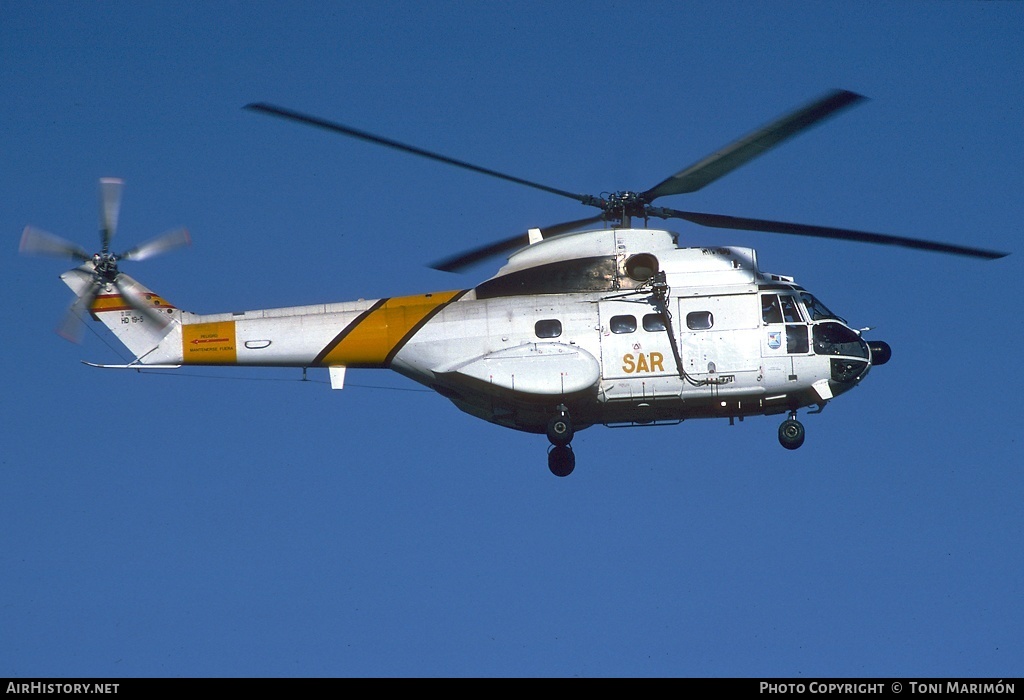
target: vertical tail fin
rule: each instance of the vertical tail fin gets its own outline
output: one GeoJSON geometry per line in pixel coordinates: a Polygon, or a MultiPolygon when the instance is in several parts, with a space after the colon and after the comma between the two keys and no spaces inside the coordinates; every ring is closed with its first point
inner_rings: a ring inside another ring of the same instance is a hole
{"type": "MultiPolygon", "coordinates": [[[[72,289],[79,301],[87,304],[89,315],[102,323],[138,358],[143,358],[159,347],[162,341],[180,327],[181,311],[165,299],[123,273],[118,273],[114,283],[105,283],[97,280],[88,264],[61,274],[61,279],[72,289]]],[[[180,355],[180,342],[177,346],[180,355]]]]}

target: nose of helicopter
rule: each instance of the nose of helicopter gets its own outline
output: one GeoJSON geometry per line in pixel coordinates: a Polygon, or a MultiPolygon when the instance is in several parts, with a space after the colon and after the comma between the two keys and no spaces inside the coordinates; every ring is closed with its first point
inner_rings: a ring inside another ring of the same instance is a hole
{"type": "Polygon", "coordinates": [[[883,365],[887,363],[891,357],[891,348],[886,342],[876,340],[867,342],[870,350],[871,364],[874,366],[883,365]]]}

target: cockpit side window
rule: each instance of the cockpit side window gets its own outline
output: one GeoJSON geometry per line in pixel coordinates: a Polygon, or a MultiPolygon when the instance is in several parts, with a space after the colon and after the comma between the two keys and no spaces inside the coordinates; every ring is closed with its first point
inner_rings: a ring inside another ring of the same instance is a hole
{"type": "Polygon", "coordinates": [[[806,292],[801,292],[800,297],[806,308],[812,321],[816,321],[828,319],[834,319],[843,320],[832,312],[811,294],[806,292]]]}
{"type": "Polygon", "coordinates": [[[795,297],[788,295],[781,295],[780,299],[784,320],[788,323],[797,323],[802,322],[799,309],[795,297]]]}
{"type": "Polygon", "coordinates": [[[808,326],[804,324],[791,324],[786,326],[787,353],[792,354],[806,354],[809,350],[808,326]]]}
{"type": "Polygon", "coordinates": [[[764,294],[761,299],[762,307],[762,315],[763,323],[767,324],[774,323],[783,323],[783,317],[778,295],[774,294],[764,294]]]}
{"type": "Polygon", "coordinates": [[[824,323],[813,326],[813,346],[815,354],[824,355],[844,355],[858,357],[866,359],[869,357],[869,350],[866,342],[854,331],[839,323],[824,323]]]}

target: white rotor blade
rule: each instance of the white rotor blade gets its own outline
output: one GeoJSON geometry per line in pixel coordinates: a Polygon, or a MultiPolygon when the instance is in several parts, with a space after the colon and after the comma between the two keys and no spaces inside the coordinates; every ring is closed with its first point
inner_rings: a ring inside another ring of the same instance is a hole
{"type": "Polygon", "coordinates": [[[84,249],[73,243],[53,234],[31,226],[26,226],[20,241],[19,252],[23,254],[48,255],[58,257],[68,257],[86,262],[91,259],[84,249]]]}
{"type": "Polygon", "coordinates": [[[124,273],[120,273],[114,280],[114,285],[129,306],[143,314],[148,319],[162,328],[170,324],[171,320],[168,315],[159,313],[148,301],[141,289],[141,285],[124,273]]]}
{"type": "Polygon", "coordinates": [[[99,282],[94,281],[85,293],[78,297],[68,310],[56,330],[59,335],[67,340],[77,343],[81,342],[81,338],[85,322],[83,314],[89,311],[102,286],[99,282]]]}
{"type": "Polygon", "coordinates": [[[123,260],[129,260],[140,261],[169,251],[190,244],[191,240],[189,233],[186,228],[180,228],[165,233],[149,241],[139,245],[119,256],[123,260]]]}
{"type": "Polygon", "coordinates": [[[100,182],[101,232],[103,249],[106,253],[111,240],[116,233],[124,181],[116,178],[102,178],[100,182]]]}

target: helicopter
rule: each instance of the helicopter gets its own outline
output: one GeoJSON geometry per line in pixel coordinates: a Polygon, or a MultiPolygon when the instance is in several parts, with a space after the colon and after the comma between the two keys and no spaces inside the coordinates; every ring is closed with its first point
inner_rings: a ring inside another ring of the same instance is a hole
{"type": "Polygon", "coordinates": [[[867,338],[789,276],[761,271],[754,248],[730,246],[681,247],[676,232],[646,226],[651,219],[678,219],[706,227],[856,241],[985,259],[1003,258],[1008,253],[878,233],[656,207],[655,199],[696,192],[785,141],[867,98],[847,90],[833,90],[718,150],[646,190],[583,195],[503,173],[267,102],[248,104],[247,110],[378,145],[577,201],[599,211],[596,215],[529,231],[434,262],[433,268],[454,273],[504,253],[508,261],[492,276],[474,287],[403,296],[230,313],[198,314],[182,310],[120,270],[121,262],[143,260],[189,244],[189,232],[179,228],[119,254],[111,249],[119,217],[123,180],[100,179],[100,251],[92,254],[76,244],[30,225],[22,233],[20,252],[73,258],[81,264],[60,276],[76,295],[57,332],[77,340],[85,311],[108,328],[135,357],[128,364],[85,364],[103,368],[166,369],[200,365],[327,368],[332,389],[342,389],[347,368],[388,368],[436,392],[468,414],[504,427],[547,436],[548,469],[557,476],[569,476],[577,464],[571,443],[577,431],[599,424],[612,427],[675,424],[694,418],[744,419],[749,416],[785,415],[777,433],[781,447],[794,451],[804,443],[806,433],[797,411],[819,414],[829,402],[859,385],[873,367],[886,364],[892,352],[887,342],[867,338]]]}

